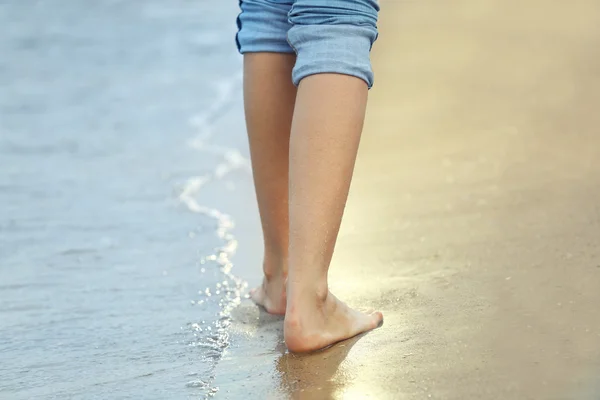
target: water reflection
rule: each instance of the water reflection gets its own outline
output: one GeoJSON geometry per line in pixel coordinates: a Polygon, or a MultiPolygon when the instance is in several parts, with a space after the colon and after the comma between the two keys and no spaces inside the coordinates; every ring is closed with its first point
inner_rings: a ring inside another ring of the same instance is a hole
{"type": "Polygon", "coordinates": [[[336,398],[351,380],[351,375],[347,370],[345,361],[351,349],[364,334],[363,334],[318,352],[306,354],[294,354],[286,352],[279,357],[276,363],[276,368],[279,373],[279,389],[291,399],[329,399],[336,398]]]}

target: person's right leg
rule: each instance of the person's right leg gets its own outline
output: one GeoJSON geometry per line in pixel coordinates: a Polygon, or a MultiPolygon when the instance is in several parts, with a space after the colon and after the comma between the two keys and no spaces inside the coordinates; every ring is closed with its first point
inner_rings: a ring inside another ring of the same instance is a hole
{"type": "Polygon", "coordinates": [[[356,77],[333,74],[321,74],[305,78],[300,84],[292,128],[290,163],[290,244],[287,304],[284,332],[286,345],[291,351],[300,352],[319,349],[377,327],[382,321],[381,313],[366,314],[353,310],[337,299],[328,289],[327,276],[349,188],[361,133],[367,98],[367,86],[364,81],[356,77]]]}
{"type": "Polygon", "coordinates": [[[299,352],[316,350],[375,328],[381,323],[383,318],[381,313],[364,314],[348,307],[329,292],[327,276],[348,193],[361,134],[367,101],[368,87],[372,82],[369,57],[370,47],[376,37],[377,4],[372,0],[296,0],[289,18],[295,25],[288,34],[288,39],[297,52],[298,57],[294,72],[294,79],[299,85],[292,125],[290,148],[290,183],[289,200],[290,236],[287,304],[284,331],[286,345],[290,351],[299,352]]]}

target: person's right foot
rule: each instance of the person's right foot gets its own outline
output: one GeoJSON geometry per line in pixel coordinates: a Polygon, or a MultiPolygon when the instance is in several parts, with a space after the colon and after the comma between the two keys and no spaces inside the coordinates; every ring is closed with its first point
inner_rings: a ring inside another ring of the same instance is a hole
{"type": "Polygon", "coordinates": [[[349,307],[329,292],[325,298],[316,301],[312,299],[302,300],[288,306],[284,324],[284,337],[286,345],[291,352],[308,352],[318,350],[376,328],[382,324],[383,316],[379,311],[368,314],[360,312],[349,307]]]}

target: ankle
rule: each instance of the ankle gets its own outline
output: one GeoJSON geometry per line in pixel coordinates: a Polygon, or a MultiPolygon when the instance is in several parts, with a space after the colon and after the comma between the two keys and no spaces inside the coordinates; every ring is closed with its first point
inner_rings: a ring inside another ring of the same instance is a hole
{"type": "Polygon", "coordinates": [[[270,255],[265,252],[265,257],[263,263],[263,272],[266,280],[272,280],[287,279],[287,263],[286,259],[278,256],[270,255]]]}
{"type": "Polygon", "coordinates": [[[311,282],[307,285],[301,285],[297,283],[293,283],[288,280],[287,290],[289,294],[287,312],[293,315],[302,314],[306,312],[312,312],[316,309],[322,308],[326,302],[329,293],[327,281],[311,282]]]}
{"type": "Polygon", "coordinates": [[[284,282],[287,278],[287,274],[282,271],[265,271],[267,270],[263,271],[264,279],[268,282],[280,282],[278,281],[284,282]]]}

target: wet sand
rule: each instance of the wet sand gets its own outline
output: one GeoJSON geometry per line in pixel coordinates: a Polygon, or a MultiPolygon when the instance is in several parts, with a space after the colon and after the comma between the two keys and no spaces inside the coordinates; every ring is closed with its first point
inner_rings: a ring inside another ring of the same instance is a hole
{"type": "Polygon", "coordinates": [[[248,301],[238,308],[231,329],[231,345],[217,369],[216,380],[220,398],[379,399],[597,399],[600,395],[600,164],[600,3],[594,1],[554,2],[503,0],[449,2],[384,2],[381,20],[381,37],[373,54],[378,81],[371,95],[368,117],[355,177],[331,273],[333,291],[354,306],[383,310],[386,322],[381,329],[316,354],[301,356],[287,354],[282,343],[281,320],[259,312],[248,301]]]}

